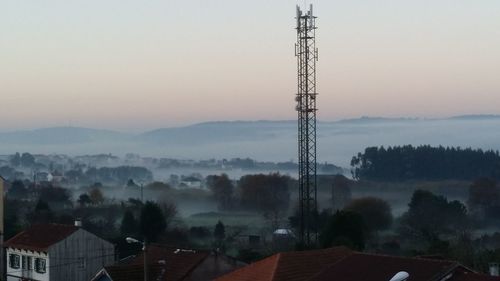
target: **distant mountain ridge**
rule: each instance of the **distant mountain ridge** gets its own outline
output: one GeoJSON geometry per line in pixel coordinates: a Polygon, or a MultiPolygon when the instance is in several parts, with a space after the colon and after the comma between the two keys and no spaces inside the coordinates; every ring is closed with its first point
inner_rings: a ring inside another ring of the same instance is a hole
{"type": "MultiPolygon", "coordinates": [[[[0,132],[0,138],[19,136],[36,135],[42,136],[48,134],[52,134],[57,136],[69,134],[76,136],[87,137],[91,137],[96,135],[112,137],[116,136],[120,137],[129,136],[151,135],[162,131],[169,130],[179,131],[193,128],[221,126],[221,125],[234,127],[239,126],[243,126],[247,128],[254,127],[281,125],[291,125],[296,126],[297,120],[235,120],[233,121],[211,121],[196,123],[189,125],[177,127],[168,127],[149,130],[139,134],[121,132],[110,129],[98,129],[82,127],[64,126],[49,127],[29,130],[16,130],[0,132]]],[[[415,121],[457,120],[471,120],[494,119],[500,119],[500,115],[492,114],[473,114],[469,115],[460,115],[443,118],[429,118],[407,117],[381,117],[363,116],[358,118],[342,119],[334,121],[325,121],[319,120],[318,124],[353,123],[374,122],[415,121]]]]}
{"type": "MultiPolygon", "coordinates": [[[[7,132],[0,132],[0,154],[10,154],[15,152],[50,153],[62,153],[70,155],[110,153],[121,155],[132,152],[148,156],[199,159],[245,157],[266,161],[288,161],[296,158],[297,143],[297,120],[276,120],[243,121],[221,121],[205,122],[181,127],[161,128],[140,133],[126,133],[108,130],[74,127],[59,127],[7,132]]],[[[440,119],[365,117],[333,121],[318,121],[318,160],[348,166],[352,156],[370,146],[389,146],[409,144],[418,145],[423,144],[467,147],[500,150],[500,115],[463,115],[440,119]]]]}

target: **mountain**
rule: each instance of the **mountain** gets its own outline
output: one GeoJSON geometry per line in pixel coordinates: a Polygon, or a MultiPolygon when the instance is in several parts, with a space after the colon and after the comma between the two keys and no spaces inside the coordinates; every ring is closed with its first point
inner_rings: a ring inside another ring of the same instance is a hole
{"type": "Polygon", "coordinates": [[[448,119],[463,120],[487,120],[496,119],[500,119],[500,115],[497,115],[486,114],[482,115],[462,115],[451,117],[448,119]]]}
{"type": "Polygon", "coordinates": [[[291,130],[296,130],[297,121],[225,121],[221,122],[206,122],[184,127],[174,128],[166,128],[154,130],[140,135],[139,138],[145,141],[150,141],[156,143],[167,143],[194,144],[218,142],[253,141],[261,141],[267,139],[276,137],[283,133],[287,133],[291,130]]]}
{"type": "MultiPolygon", "coordinates": [[[[231,121],[209,122],[174,128],[164,128],[137,134],[122,133],[108,130],[97,130],[85,128],[63,127],[24,131],[0,133],[0,154],[10,154],[16,152],[49,153],[63,153],[71,155],[106,153],[121,155],[131,152],[147,156],[197,159],[247,157],[265,161],[288,161],[297,159],[297,121],[282,120],[284,121],[231,121]]],[[[333,163],[348,167],[351,157],[369,146],[391,146],[408,144],[417,145],[421,144],[468,147],[500,150],[500,115],[466,115],[442,119],[388,118],[376,118],[368,117],[330,122],[318,122],[317,128],[318,150],[318,161],[333,163]]]]}

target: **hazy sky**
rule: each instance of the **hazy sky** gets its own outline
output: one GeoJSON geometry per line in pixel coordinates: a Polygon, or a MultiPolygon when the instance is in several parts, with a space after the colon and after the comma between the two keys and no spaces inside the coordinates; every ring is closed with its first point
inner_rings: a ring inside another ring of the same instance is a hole
{"type": "MultiPolygon", "coordinates": [[[[0,5],[0,91],[1,95],[0,130],[68,125],[126,130],[141,130],[213,120],[295,119],[294,103],[296,65],[294,54],[295,26],[295,4],[305,1],[265,0],[244,1],[240,0],[84,0],[1,0],[0,5]]],[[[313,2],[318,18],[318,33],[319,60],[318,65],[319,119],[326,120],[367,116],[390,116],[435,117],[463,114],[500,113],[500,0],[317,0],[313,2]]]]}

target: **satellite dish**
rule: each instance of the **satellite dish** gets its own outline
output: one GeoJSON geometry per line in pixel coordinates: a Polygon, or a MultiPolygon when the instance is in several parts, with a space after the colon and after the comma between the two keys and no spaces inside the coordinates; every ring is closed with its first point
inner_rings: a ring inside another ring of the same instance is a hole
{"type": "Polygon", "coordinates": [[[404,281],[409,280],[407,279],[411,276],[407,273],[408,272],[403,271],[399,272],[390,279],[389,281],[404,281]]]}

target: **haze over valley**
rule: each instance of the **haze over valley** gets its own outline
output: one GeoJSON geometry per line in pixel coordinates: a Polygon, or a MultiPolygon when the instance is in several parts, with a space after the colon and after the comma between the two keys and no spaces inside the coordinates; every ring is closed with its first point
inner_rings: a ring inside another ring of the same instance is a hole
{"type": "MultiPolygon", "coordinates": [[[[143,156],[166,157],[182,159],[195,159],[250,158],[261,161],[296,161],[296,144],[297,126],[296,121],[222,121],[201,123],[189,126],[159,129],[141,133],[127,133],[109,130],[100,130],[72,127],[58,127],[33,130],[4,132],[0,133],[0,154],[11,154],[17,151],[44,154],[59,154],[78,155],[108,153],[120,156],[130,153],[136,153],[143,156]]],[[[370,146],[423,145],[465,147],[480,148],[484,150],[500,150],[500,116],[492,115],[470,115],[439,119],[391,118],[362,118],[318,123],[318,161],[331,163],[348,168],[352,156],[370,146]]]]}

